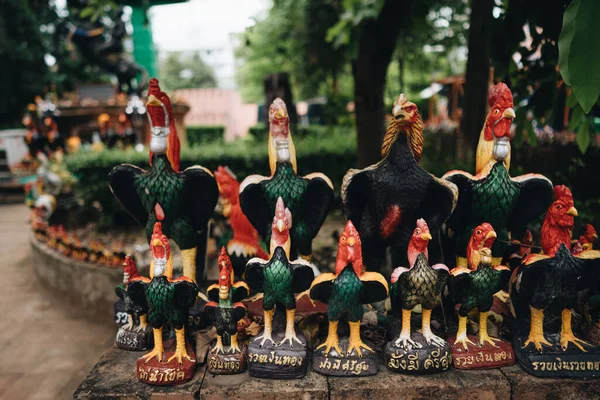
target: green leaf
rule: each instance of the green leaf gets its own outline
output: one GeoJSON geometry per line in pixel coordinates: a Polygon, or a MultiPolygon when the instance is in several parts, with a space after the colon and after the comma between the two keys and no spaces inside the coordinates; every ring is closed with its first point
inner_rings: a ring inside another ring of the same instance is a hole
{"type": "Polygon", "coordinates": [[[90,17],[95,12],[95,8],[91,7],[87,7],[83,9],[82,9],[79,15],[80,18],[84,19],[90,17]]]}
{"type": "Polygon", "coordinates": [[[572,111],[569,123],[567,127],[568,132],[573,132],[577,130],[577,128],[579,125],[584,114],[583,109],[578,104],[572,111]]]}
{"type": "Polygon", "coordinates": [[[569,96],[567,98],[566,103],[569,108],[574,108],[579,105],[578,104],[576,96],[571,92],[569,96]]]}
{"type": "Polygon", "coordinates": [[[600,3],[596,0],[573,0],[566,10],[563,19],[563,25],[559,41],[559,68],[565,82],[573,88],[573,93],[587,115],[600,96],[600,76],[597,72],[600,68],[600,53],[596,48],[600,40],[600,3]]]}
{"type": "Polygon", "coordinates": [[[582,154],[585,153],[590,144],[591,140],[590,129],[590,124],[587,119],[582,125],[578,132],[577,131],[576,141],[580,150],[582,154]]]}

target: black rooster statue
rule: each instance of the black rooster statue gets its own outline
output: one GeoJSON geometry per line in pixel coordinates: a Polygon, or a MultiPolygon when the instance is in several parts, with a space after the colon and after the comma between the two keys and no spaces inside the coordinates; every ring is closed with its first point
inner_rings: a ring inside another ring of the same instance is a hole
{"type": "Polygon", "coordinates": [[[416,105],[408,100],[402,93],[395,102],[392,111],[393,118],[384,137],[381,151],[382,157],[381,161],[362,170],[350,169],[343,180],[342,191],[343,206],[347,218],[352,221],[359,233],[364,244],[364,255],[365,263],[375,270],[380,270],[385,259],[386,247],[391,247],[393,265],[408,265],[407,250],[417,219],[422,218],[428,222],[432,235],[436,234],[453,210],[457,200],[458,193],[454,184],[437,178],[427,172],[419,165],[423,144],[423,131],[421,118],[416,105]]]}

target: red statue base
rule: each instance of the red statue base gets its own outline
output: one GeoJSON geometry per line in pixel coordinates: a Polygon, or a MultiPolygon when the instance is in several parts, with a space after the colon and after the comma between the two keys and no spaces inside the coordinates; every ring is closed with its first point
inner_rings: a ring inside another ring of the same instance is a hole
{"type": "MultiPolygon", "coordinates": [[[[461,343],[454,345],[455,335],[448,336],[448,342],[451,348],[453,366],[458,369],[490,369],[514,365],[516,361],[512,346],[507,340],[495,341],[497,348],[486,342],[483,346],[477,344],[468,346],[466,351],[461,343]]],[[[476,336],[468,335],[468,339],[474,343],[478,343],[478,339],[476,336]]]]}
{"type": "Polygon", "coordinates": [[[175,359],[169,362],[166,361],[174,354],[175,348],[175,341],[165,341],[165,350],[163,360],[159,362],[155,357],[147,362],[143,357],[137,359],[136,374],[139,380],[148,384],[162,386],[168,386],[177,385],[186,382],[191,379],[194,375],[196,367],[196,358],[194,350],[189,341],[186,342],[186,350],[188,354],[195,361],[190,361],[184,357],[182,365],[175,359]]]}

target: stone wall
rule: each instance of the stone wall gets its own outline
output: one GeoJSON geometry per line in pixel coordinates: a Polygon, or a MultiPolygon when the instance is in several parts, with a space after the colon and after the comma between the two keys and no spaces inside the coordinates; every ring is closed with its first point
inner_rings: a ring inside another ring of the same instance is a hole
{"type": "Polygon", "coordinates": [[[117,299],[114,289],[122,280],[122,269],[100,266],[95,264],[78,261],[68,258],[49,248],[44,244],[32,237],[30,241],[32,249],[32,261],[34,271],[43,285],[66,301],[80,308],[88,310],[90,317],[96,320],[112,318],[114,304],[117,299]]]}

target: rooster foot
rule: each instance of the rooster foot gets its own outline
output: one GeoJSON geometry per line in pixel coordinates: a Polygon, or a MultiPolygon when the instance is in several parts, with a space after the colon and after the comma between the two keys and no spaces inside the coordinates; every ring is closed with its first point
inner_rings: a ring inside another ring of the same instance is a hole
{"type": "Polygon", "coordinates": [[[405,336],[401,335],[400,336],[394,343],[394,346],[397,347],[401,348],[407,351],[411,351],[414,347],[414,349],[418,349],[422,347],[420,343],[413,341],[409,335],[405,336]]]}
{"type": "Polygon", "coordinates": [[[485,335],[481,334],[480,333],[479,341],[479,345],[482,346],[486,344],[484,343],[488,343],[492,346],[496,348],[498,348],[498,344],[497,346],[495,342],[500,342],[501,340],[502,339],[490,337],[486,333],[485,335]]]}
{"type": "Polygon", "coordinates": [[[465,333],[464,335],[458,335],[453,345],[462,344],[464,349],[467,350],[468,350],[468,344],[472,345],[476,345],[472,341],[468,339],[468,338],[465,333]]]}
{"type": "Polygon", "coordinates": [[[155,345],[155,348],[150,352],[143,356],[142,357],[146,364],[147,363],[153,358],[157,358],[158,362],[162,361],[163,357],[163,353],[164,351],[162,347],[157,348],[155,345]]]}
{"type": "Polygon", "coordinates": [[[373,352],[372,348],[363,343],[361,339],[354,341],[350,341],[348,347],[347,352],[347,356],[351,356],[352,352],[356,350],[356,354],[360,357],[362,357],[362,352],[361,348],[363,348],[366,350],[373,352]]]}
{"type": "Polygon", "coordinates": [[[588,346],[592,346],[589,343],[576,337],[571,333],[561,333],[560,339],[560,343],[563,351],[566,351],[569,343],[573,344],[583,352],[587,352],[587,350],[583,347],[584,345],[588,346]]]}
{"type": "Polygon", "coordinates": [[[302,341],[298,339],[295,333],[295,332],[290,333],[286,332],[284,339],[276,346],[281,346],[285,344],[288,340],[289,342],[290,349],[294,347],[294,342],[297,342],[302,345],[302,341]]]}
{"type": "MultiPolygon", "coordinates": [[[[121,327],[126,331],[130,331],[130,332],[134,330],[133,323],[133,322],[130,318],[129,321],[121,327]]],[[[135,330],[137,331],[137,327],[135,330]]]]}
{"type": "Polygon", "coordinates": [[[183,360],[184,358],[191,362],[195,362],[194,358],[188,355],[187,350],[186,352],[185,346],[177,346],[175,353],[167,360],[167,363],[171,362],[173,359],[177,359],[177,360],[179,364],[183,364],[183,360]]]}
{"type": "Polygon", "coordinates": [[[507,303],[510,297],[510,296],[506,291],[502,290],[494,294],[494,298],[495,297],[501,301],[503,303],[507,303]]]}
{"type": "Polygon", "coordinates": [[[223,354],[225,353],[224,348],[221,342],[219,341],[218,341],[213,348],[212,350],[211,348],[211,353],[219,354],[219,353],[223,354]]]}
{"type": "Polygon", "coordinates": [[[140,321],[138,326],[135,329],[136,332],[143,332],[147,329],[148,325],[148,324],[145,317],[140,317],[140,321]]]}
{"type": "Polygon", "coordinates": [[[326,348],[323,352],[324,357],[325,356],[329,355],[330,350],[333,348],[339,355],[343,354],[339,346],[339,341],[337,337],[334,338],[329,338],[323,343],[316,347],[315,351],[322,348],[326,348]]]}
{"type": "Polygon", "coordinates": [[[528,338],[522,347],[525,348],[530,344],[534,344],[534,345],[538,352],[541,352],[543,348],[542,345],[545,345],[550,347],[553,345],[543,337],[543,334],[541,337],[536,335],[532,335],[530,334],[528,338]]]}
{"type": "Polygon", "coordinates": [[[262,336],[260,336],[256,337],[257,340],[262,338],[262,339],[259,344],[260,347],[262,348],[267,341],[269,341],[274,345],[276,344],[272,338],[271,333],[264,332],[262,336]]]}
{"type": "Polygon", "coordinates": [[[424,334],[423,336],[427,343],[429,345],[433,344],[440,347],[445,345],[445,340],[440,337],[433,334],[434,333],[430,333],[428,334],[424,334]]]}

